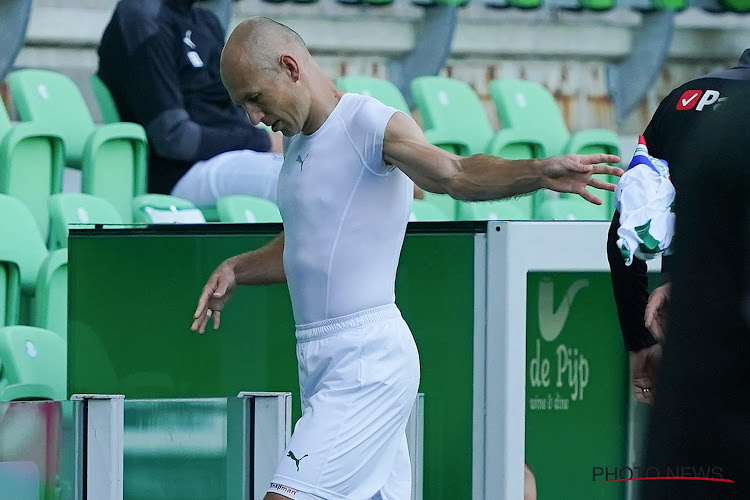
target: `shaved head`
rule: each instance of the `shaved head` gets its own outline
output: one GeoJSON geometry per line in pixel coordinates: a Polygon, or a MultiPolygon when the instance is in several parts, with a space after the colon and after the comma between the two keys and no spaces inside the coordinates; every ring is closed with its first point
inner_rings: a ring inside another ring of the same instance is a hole
{"type": "Polygon", "coordinates": [[[265,17],[256,17],[243,21],[234,29],[226,43],[222,56],[222,63],[237,62],[237,58],[242,58],[245,62],[265,71],[271,74],[279,70],[280,65],[279,61],[282,54],[287,53],[299,58],[306,58],[310,57],[307,47],[300,35],[287,26],[265,17]]]}

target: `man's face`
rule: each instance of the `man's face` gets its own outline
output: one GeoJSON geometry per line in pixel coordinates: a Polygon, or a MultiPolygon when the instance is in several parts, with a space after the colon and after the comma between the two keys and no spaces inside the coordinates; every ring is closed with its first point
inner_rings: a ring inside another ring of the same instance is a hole
{"type": "Polygon", "coordinates": [[[244,109],[250,120],[255,125],[262,123],[272,128],[274,132],[280,131],[286,136],[292,136],[300,132],[307,118],[300,85],[292,79],[290,75],[281,65],[275,71],[256,67],[251,61],[242,58],[227,64],[222,70],[223,81],[233,101],[244,109]]]}

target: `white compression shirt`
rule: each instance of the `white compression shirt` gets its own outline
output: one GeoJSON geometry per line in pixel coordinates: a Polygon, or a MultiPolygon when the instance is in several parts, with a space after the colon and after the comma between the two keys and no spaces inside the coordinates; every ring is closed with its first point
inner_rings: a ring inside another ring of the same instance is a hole
{"type": "Polygon", "coordinates": [[[394,302],[395,275],[413,198],[413,183],[404,173],[392,166],[386,165],[383,159],[383,139],[386,125],[396,110],[370,97],[354,94],[344,94],[332,113],[317,131],[309,135],[298,134],[289,140],[278,183],[277,200],[284,224],[285,242],[283,260],[296,323],[300,325],[326,320],[394,302]]]}

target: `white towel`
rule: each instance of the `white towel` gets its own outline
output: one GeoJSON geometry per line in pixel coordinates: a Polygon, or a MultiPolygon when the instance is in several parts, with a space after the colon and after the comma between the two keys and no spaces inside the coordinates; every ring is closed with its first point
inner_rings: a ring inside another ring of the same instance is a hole
{"type": "Polygon", "coordinates": [[[640,135],[639,142],[627,171],[621,178],[615,191],[616,207],[620,214],[620,225],[617,244],[627,265],[631,264],[634,256],[644,261],[649,260],[661,255],[668,255],[674,232],[675,217],[673,210],[675,191],[670,179],[669,167],[666,161],[650,156],[644,138],[640,135]]]}

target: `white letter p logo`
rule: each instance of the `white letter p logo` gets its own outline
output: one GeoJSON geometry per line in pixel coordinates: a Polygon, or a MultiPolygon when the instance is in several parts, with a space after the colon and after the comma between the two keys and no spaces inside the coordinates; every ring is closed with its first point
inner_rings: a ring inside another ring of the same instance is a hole
{"type": "Polygon", "coordinates": [[[696,106],[696,111],[701,111],[705,106],[713,104],[719,99],[720,93],[714,90],[706,90],[706,91],[696,106]]]}

